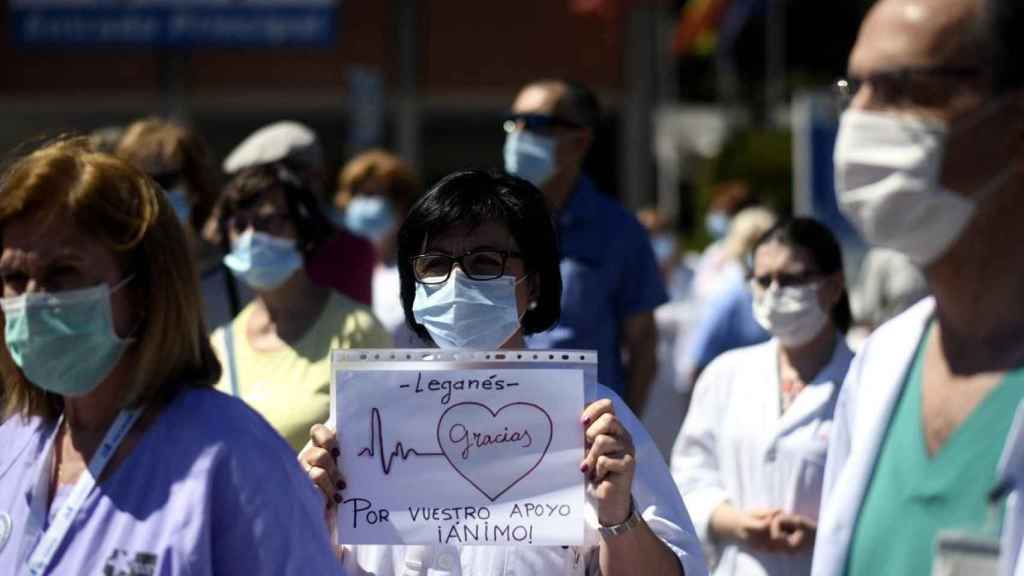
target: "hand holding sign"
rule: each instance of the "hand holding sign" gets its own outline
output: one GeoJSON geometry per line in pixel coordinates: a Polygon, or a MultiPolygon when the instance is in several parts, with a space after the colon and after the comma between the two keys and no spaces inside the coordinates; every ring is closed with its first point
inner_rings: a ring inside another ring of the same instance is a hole
{"type": "MultiPolygon", "coordinates": [[[[582,543],[584,479],[579,467],[584,450],[583,430],[579,424],[583,403],[582,369],[508,367],[483,363],[397,362],[389,366],[382,362],[337,366],[335,376],[334,414],[339,426],[340,463],[348,482],[337,515],[341,542],[352,544],[490,544],[578,545],[582,543]]],[[[603,471],[611,458],[595,451],[603,471]]],[[[317,484],[330,490],[329,479],[317,484]]],[[[302,461],[315,465],[312,455],[302,461]]]]}
{"type": "Polygon", "coordinates": [[[602,525],[609,526],[621,523],[627,519],[630,513],[632,480],[635,472],[635,451],[631,436],[615,415],[612,402],[606,398],[592,403],[584,410],[582,420],[586,430],[585,434],[587,450],[587,455],[580,467],[581,471],[588,475],[589,491],[596,500],[599,521],[602,525]]]}
{"type": "Polygon", "coordinates": [[[345,483],[337,468],[336,459],[340,454],[334,430],[320,424],[316,424],[311,427],[310,434],[310,443],[299,453],[299,459],[310,478],[321,491],[325,499],[326,507],[331,510],[341,499],[340,493],[345,487],[345,483]]]}

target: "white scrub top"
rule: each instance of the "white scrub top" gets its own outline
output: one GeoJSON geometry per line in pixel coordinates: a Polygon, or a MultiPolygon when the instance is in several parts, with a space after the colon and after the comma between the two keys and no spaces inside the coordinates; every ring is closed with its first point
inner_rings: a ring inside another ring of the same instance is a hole
{"type": "MultiPolygon", "coordinates": [[[[585,515],[587,522],[584,545],[579,547],[501,546],[371,546],[363,545],[347,546],[343,561],[347,574],[353,575],[396,576],[581,576],[598,573],[598,549],[600,537],[597,531],[596,510],[588,499],[585,515]]],[[[687,576],[707,575],[706,564],[692,524],[664,460],[647,432],[619,396],[602,385],[586,386],[588,403],[601,398],[610,398],[613,402],[616,415],[630,433],[635,446],[636,468],[632,489],[637,508],[650,528],[678,558],[687,576]]]]}
{"type": "Polygon", "coordinates": [[[763,344],[730,351],[716,358],[701,375],[696,386],[691,406],[673,449],[672,474],[704,544],[717,552],[719,559],[714,575],[797,575],[810,573],[812,548],[796,554],[770,553],[731,543],[720,545],[710,536],[709,523],[713,510],[727,500],[740,510],[775,507],[817,520],[833,413],[839,390],[854,355],[839,335],[830,361],[794,400],[788,410],[781,412],[778,360],[779,344],[775,338],[763,344]]]}

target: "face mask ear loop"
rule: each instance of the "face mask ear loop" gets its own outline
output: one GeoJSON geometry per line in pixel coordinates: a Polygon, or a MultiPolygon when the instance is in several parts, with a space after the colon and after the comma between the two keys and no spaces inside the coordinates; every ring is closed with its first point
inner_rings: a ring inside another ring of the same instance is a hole
{"type": "MultiPolygon", "coordinates": [[[[123,338],[115,334],[121,341],[127,344],[133,344],[136,340],[135,335],[137,334],[143,324],[144,315],[139,318],[129,332],[129,334],[123,338]]],[[[124,278],[112,287],[110,290],[111,295],[119,290],[135,278],[136,275],[133,273],[124,278]]],[[[111,301],[111,313],[113,312],[112,307],[113,303],[111,301]]],[[[111,317],[111,326],[113,329],[113,322],[111,317]]]]}
{"type": "MultiPolygon", "coordinates": [[[[528,304],[526,309],[523,313],[518,315],[518,321],[522,326],[522,321],[526,314],[531,310],[535,309],[537,305],[535,300],[531,300],[528,304]]],[[[514,289],[522,282],[528,278],[533,274],[531,273],[527,273],[520,278],[516,280],[513,286],[514,289]]]]}
{"type": "Polygon", "coordinates": [[[136,277],[134,273],[125,277],[111,288],[110,291],[111,294],[115,293],[128,283],[136,277]]]}

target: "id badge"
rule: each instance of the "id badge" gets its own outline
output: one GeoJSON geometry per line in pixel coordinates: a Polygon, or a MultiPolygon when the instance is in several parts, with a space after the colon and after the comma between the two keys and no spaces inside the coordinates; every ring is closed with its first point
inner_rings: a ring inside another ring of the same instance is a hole
{"type": "Polygon", "coordinates": [[[998,571],[999,551],[999,540],[997,536],[976,531],[960,530],[939,531],[936,540],[936,551],[931,576],[996,576],[998,571]]]}

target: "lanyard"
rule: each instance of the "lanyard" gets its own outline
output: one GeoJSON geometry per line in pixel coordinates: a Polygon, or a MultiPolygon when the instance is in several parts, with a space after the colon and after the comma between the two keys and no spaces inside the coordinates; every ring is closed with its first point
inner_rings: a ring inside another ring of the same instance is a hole
{"type": "Polygon", "coordinates": [[[228,374],[232,396],[239,396],[237,368],[235,362],[235,351],[233,335],[233,326],[232,322],[228,322],[223,328],[222,337],[227,363],[228,374]]]}
{"type": "MultiPolygon", "coordinates": [[[[100,476],[119,446],[141,414],[141,410],[136,408],[121,411],[107,432],[100,446],[89,462],[87,470],[82,473],[66,500],[59,508],[52,522],[35,547],[28,561],[28,573],[32,576],[40,576],[48,569],[58,548],[65,539],[73,521],[77,516],[100,476]]],[[[63,416],[58,423],[58,430],[63,420],[63,416]]]]}

